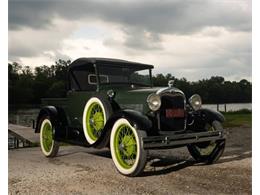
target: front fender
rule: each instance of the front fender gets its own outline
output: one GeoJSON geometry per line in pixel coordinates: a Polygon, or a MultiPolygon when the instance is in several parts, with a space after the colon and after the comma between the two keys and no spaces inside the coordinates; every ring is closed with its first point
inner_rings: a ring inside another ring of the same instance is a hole
{"type": "Polygon", "coordinates": [[[137,129],[147,131],[152,128],[152,123],[147,116],[146,116],[140,112],[134,110],[126,109],[125,110],[121,110],[114,113],[107,121],[100,137],[92,146],[98,148],[102,148],[107,146],[109,142],[110,136],[111,131],[114,124],[118,119],[123,118],[127,119],[130,123],[133,126],[137,129]]]}
{"type": "Polygon", "coordinates": [[[215,120],[216,120],[222,123],[225,121],[225,117],[220,112],[212,110],[205,108],[201,108],[203,109],[200,109],[197,111],[206,121],[211,123],[215,120]]]}

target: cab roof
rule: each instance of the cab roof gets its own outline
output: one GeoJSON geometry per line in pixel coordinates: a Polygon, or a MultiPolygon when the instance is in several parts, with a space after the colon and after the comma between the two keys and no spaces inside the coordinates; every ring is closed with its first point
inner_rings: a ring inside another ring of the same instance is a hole
{"type": "Polygon", "coordinates": [[[153,69],[154,67],[153,65],[145,64],[134,62],[119,59],[107,58],[94,58],[90,57],[92,58],[79,58],[72,62],[69,66],[69,70],[78,69],[87,69],[93,67],[93,64],[100,65],[113,66],[126,67],[130,67],[138,69],[153,69]]]}

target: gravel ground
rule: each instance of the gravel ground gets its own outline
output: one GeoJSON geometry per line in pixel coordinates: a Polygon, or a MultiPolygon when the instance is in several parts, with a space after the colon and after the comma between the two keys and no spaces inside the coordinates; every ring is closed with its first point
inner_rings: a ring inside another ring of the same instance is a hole
{"type": "Polygon", "coordinates": [[[144,172],[140,177],[130,178],[121,175],[116,171],[111,158],[109,150],[98,150],[73,146],[65,146],[61,147],[58,157],[51,159],[45,158],[41,153],[40,148],[29,148],[25,149],[9,150],[9,194],[113,194],[197,194],[251,194],[251,173],[252,169],[251,164],[252,160],[251,155],[251,128],[244,127],[228,129],[228,137],[226,149],[222,158],[216,164],[210,165],[196,164],[189,154],[186,148],[168,150],[152,151],[149,152],[149,160],[144,172]]]}

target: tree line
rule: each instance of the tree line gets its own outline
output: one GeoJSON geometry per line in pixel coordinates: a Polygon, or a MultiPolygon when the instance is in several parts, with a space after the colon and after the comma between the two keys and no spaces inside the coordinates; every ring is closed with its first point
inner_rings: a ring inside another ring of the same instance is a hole
{"type": "MultiPolygon", "coordinates": [[[[8,82],[9,104],[15,105],[24,104],[40,104],[42,97],[66,97],[68,75],[67,77],[68,66],[72,62],[69,60],[61,60],[56,61],[54,65],[49,66],[43,65],[33,69],[28,66],[23,66],[16,62],[8,63],[8,82]]],[[[167,86],[169,80],[174,80],[174,86],[182,90],[186,95],[188,97],[195,93],[201,95],[204,103],[247,103],[252,101],[252,84],[244,78],[238,82],[236,81],[226,81],[222,76],[213,76],[209,79],[204,79],[194,82],[187,81],[187,78],[177,78],[170,74],[162,75],[164,74],[157,74],[152,77],[154,86],[167,86]]]]}

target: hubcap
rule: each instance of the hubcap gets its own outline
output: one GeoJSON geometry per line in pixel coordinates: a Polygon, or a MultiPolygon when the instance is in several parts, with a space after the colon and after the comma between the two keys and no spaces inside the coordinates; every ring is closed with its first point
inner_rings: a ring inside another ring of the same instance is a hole
{"type": "Polygon", "coordinates": [[[87,112],[86,121],[87,126],[87,130],[88,134],[92,140],[96,141],[100,135],[104,127],[104,116],[102,108],[98,103],[92,103],[89,108],[87,112]]]}
{"type": "Polygon", "coordinates": [[[127,169],[131,168],[134,164],[136,160],[137,150],[137,145],[135,136],[133,130],[126,124],[122,124],[124,125],[119,126],[115,134],[114,145],[115,148],[114,148],[117,160],[121,166],[127,169]]]}

